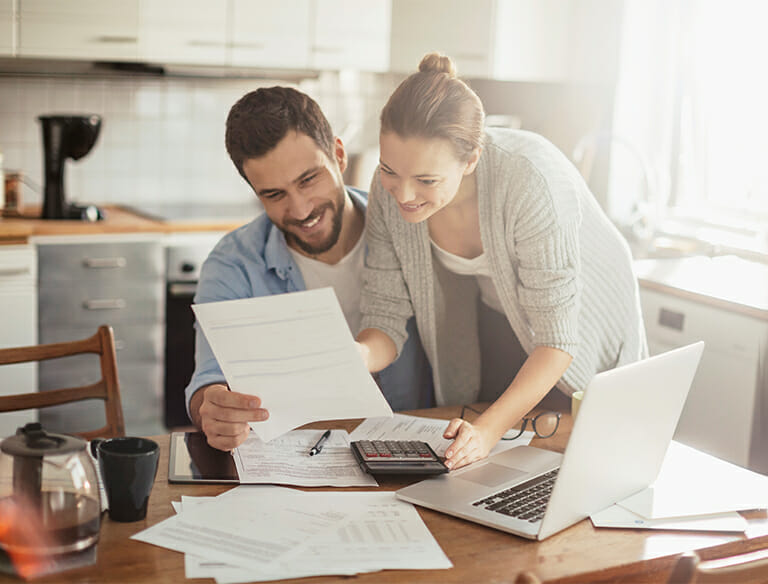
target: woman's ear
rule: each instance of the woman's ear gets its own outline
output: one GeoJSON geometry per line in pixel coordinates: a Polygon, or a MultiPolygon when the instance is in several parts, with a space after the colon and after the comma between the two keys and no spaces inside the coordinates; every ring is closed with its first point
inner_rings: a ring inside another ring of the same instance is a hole
{"type": "Polygon", "coordinates": [[[348,159],[346,151],[342,141],[339,137],[335,137],[334,149],[335,157],[339,167],[341,173],[343,174],[347,167],[348,163],[348,159]]]}
{"type": "Polygon", "coordinates": [[[473,150],[467,163],[463,173],[464,175],[468,175],[472,174],[475,170],[479,161],[482,151],[482,147],[479,146],[473,150]]]}

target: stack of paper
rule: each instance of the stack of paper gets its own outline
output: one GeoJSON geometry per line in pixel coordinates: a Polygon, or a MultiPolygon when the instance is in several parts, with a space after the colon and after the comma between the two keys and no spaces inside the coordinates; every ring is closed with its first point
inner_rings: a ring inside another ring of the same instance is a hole
{"type": "Polygon", "coordinates": [[[657,480],[651,486],[607,509],[591,516],[591,520],[596,527],[605,527],[740,532],[746,531],[747,522],[737,511],[768,508],[768,477],[724,461],[672,440],[657,480]]]}
{"type": "Polygon", "coordinates": [[[387,569],[445,569],[453,567],[411,504],[397,500],[393,492],[304,492],[273,486],[242,486],[214,498],[197,500],[185,497],[180,504],[173,505],[180,511],[177,515],[133,536],[137,540],[185,553],[185,568],[187,578],[212,577],[220,584],[227,584],[324,575],[350,575],[387,569]]]}

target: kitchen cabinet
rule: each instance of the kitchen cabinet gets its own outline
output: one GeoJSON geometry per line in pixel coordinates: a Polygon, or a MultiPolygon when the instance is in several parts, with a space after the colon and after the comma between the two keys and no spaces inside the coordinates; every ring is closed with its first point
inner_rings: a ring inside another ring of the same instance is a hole
{"type": "Polygon", "coordinates": [[[105,61],[136,61],[138,57],[139,7],[138,0],[79,0],[75,2],[64,2],[60,0],[19,0],[20,11],[18,55],[22,57],[41,57],[67,59],[83,59],[105,61]]]}
{"type": "MultiPolygon", "coordinates": [[[[2,245],[0,249],[0,335],[0,348],[16,347],[37,344],[37,263],[34,247],[30,245],[2,245]]],[[[0,395],[32,392],[37,391],[37,367],[35,363],[22,363],[18,364],[0,366],[0,395]]],[[[32,410],[17,412],[0,413],[0,438],[12,435],[18,427],[28,422],[37,421],[37,412],[32,410]]]]}
{"type": "Polygon", "coordinates": [[[16,17],[14,0],[0,0],[0,56],[14,56],[16,48],[16,17]]]}
{"type": "Polygon", "coordinates": [[[314,0],[313,29],[314,40],[311,53],[311,67],[315,69],[340,69],[351,68],[365,71],[382,72],[389,70],[392,0],[377,0],[373,2],[360,2],[356,0],[314,0]]]}
{"type": "Polygon", "coordinates": [[[610,82],[615,74],[621,19],[622,3],[610,0],[480,0],[470,3],[459,0],[392,0],[391,70],[407,74],[415,71],[422,56],[430,51],[438,51],[451,57],[455,62],[460,76],[519,81],[552,82],[610,82]]]}
{"type": "MultiPolygon", "coordinates": [[[[101,323],[112,326],[115,334],[118,374],[127,434],[148,435],[163,432],[162,407],[164,295],[165,265],[161,235],[127,235],[36,237],[39,265],[39,337],[42,344],[89,337],[101,323]]],[[[39,370],[40,391],[91,383],[99,379],[99,365],[95,356],[85,355],[41,363],[39,370]]],[[[64,431],[70,427],[99,427],[103,421],[103,405],[98,402],[59,407],[42,410],[39,418],[49,430],[64,431]]]]}
{"type": "Polygon", "coordinates": [[[228,7],[227,2],[203,0],[140,0],[139,9],[139,59],[157,63],[180,64],[215,65],[224,66],[227,61],[227,37],[228,7]]]}
{"type": "Polygon", "coordinates": [[[305,0],[283,0],[278,3],[267,0],[231,0],[231,35],[229,39],[229,65],[245,67],[284,68],[307,69],[310,65],[310,4],[305,0]]]}
{"type": "Polygon", "coordinates": [[[636,264],[639,277],[642,306],[651,355],[700,340],[705,341],[705,348],[675,435],[676,439],[729,461],[762,472],[768,471],[768,455],[766,446],[768,435],[768,370],[768,266],[732,257],[641,260],[636,264]]]}

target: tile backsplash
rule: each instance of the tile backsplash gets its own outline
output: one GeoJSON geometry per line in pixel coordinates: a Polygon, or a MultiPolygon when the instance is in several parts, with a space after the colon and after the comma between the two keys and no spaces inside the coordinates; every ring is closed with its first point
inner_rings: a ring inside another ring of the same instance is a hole
{"type": "Polygon", "coordinates": [[[19,170],[29,179],[21,192],[24,204],[42,203],[43,169],[42,135],[37,116],[44,114],[99,114],[102,118],[101,133],[92,151],[80,161],[68,161],[65,173],[65,191],[70,202],[124,204],[198,202],[241,203],[253,193],[233,167],[224,147],[224,123],[230,107],[244,94],[261,86],[292,85],[312,96],[324,110],[336,134],[343,139],[350,154],[377,145],[379,111],[401,78],[395,76],[344,71],[320,73],[318,77],[296,82],[273,79],[143,78],[0,77],[0,146],[6,172],[19,170]]]}

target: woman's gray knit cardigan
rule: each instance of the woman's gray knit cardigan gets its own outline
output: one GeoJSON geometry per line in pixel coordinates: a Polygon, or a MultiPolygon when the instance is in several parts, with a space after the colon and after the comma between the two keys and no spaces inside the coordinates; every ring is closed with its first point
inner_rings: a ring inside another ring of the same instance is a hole
{"type": "MultiPolygon", "coordinates": [[[[555,146],[534,133],[510,130],[488,130],[476,173],[481,236],[484,250],[488,254],[492,278],[509,323],[527,354],[540,345],[562,349],[574,358],[557,387],[567,393],[584,388],[595,373],[646,357],[647,345],[641,315],[638,288],[627,243],[600,208],[577,170],[555,146]]],[[[426,221],[413,225],[403,220],[394,199],[382,188],[377,171],[371,188],[366,223],[367,253],[362,300],[363,328],[378,328],[391,337],[399,352],[406,337],[406,319],[415,314],[421,340],[433,369],[436,399],[440,406],[475,402],[481,385],[476,303],[478,288],[475,279],[451,274],[433,259],[426,221]]]]}

